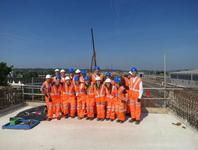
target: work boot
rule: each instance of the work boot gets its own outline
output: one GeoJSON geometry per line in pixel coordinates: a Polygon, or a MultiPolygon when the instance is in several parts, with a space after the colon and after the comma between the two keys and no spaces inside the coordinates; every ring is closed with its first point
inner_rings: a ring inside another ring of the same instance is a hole
{"type": "Polygon", "coordinates": [[[100,121],[102,119],[98,118],[97,117],[97,121],[100,121]]]}
{"type": "Polygon", "coordinates": [[[66,115],[63,116],[66,118],[66,119],[70,117],[69,116],[68,114],[66,115]]]}
{"type": "Polygon", "coordinates": [[[69,116],[73,119],[76,117],[74,116],[69,116]]]}
{"type": "Polygon", "coordinates": [[[124,121],[120,121],[120,123],[124,123],[124,121]]]}
{"type": "Polygon", "coordinates": [[[107,118],[105,119],[108,121],[111,119],[107,118]]]}
{"type": "Polygon", "coordinates": [[[90,121],[94,120],[94,118],[89,118],[90,121]]]}
{"type": "Polygon", "coordinates": [[[47,121],[51,121],[52,119],[51,118],[47,118],[47,121]]]}
{"type": "Polygon", "coordinates": [[[140,123],[140,121],[138,120],[134,123],[137,125],[141,124],[140,123]]]}
{"type": "Polygon", "coordinates": [[[120,123],[120,120],[115,121],[119,123],[120,123]]]}
{"type": "Polygon", "coordinates": [[[135,121],[135,119],[130,119],[129,122],[131,123],[135,121]]]}
{"type": "Polygon", "coordinates": [[[57,120],[60,120],[61,118],[62,117],[57,117],[57,120]]]}
{"type": "Polygon", "coordinates": [[[89,120],[91,118],[87,117],[86,120],[89,120]]]}
{"type": "Polygon", "coordinates": [[[115,119],[110,119],[111,122],[115,121],[113,120],[115,119]]]}

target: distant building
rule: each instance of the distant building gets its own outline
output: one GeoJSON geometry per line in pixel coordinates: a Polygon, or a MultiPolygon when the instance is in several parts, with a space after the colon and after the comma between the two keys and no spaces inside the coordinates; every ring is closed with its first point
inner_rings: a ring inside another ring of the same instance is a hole
{"type": "Polygon", "coordinates": [[[192,88],[198,88],[198,69],[196,70],[182,71],[178,72],[174,72],[170,73],[170,84],[173,85],[181,87],[192,88]]]}

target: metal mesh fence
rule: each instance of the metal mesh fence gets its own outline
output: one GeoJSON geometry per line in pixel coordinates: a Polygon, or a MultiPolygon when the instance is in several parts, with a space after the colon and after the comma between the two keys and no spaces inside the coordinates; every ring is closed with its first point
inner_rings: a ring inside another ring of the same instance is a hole
{"type": "Polygon", "coordinates": [[[198,129],[198,96],[194,94],[188,92],[182,91],[173,91],[169,93],[170,99],[168,103],[168,107],[176,113],[176,114],[184,119],[186,119],[189,124],[197,129],[198,129]]]}
{"type": "Polygon", "coordinates": [[[9,87],[0,87],[0,109],[6,108],[12,105],[20,104],[20,103],[24,102],[24,98],[22,93],[22,89],[20,88],[12,88],[8,86],[9,87]]]}

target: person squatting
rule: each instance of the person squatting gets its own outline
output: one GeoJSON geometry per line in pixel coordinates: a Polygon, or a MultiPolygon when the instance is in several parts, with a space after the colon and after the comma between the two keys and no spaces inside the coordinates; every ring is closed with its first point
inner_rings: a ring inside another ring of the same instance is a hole
{"type": "Polygon", "coordinates": [[[78,119],[83,119],[92,120],[96,117],[98,121],[108,120],[112,121],[117,120],[117,122],[123,123],[126,119],[126,115],[129,114],[131,118],[129,121],[139,124],[141,119],[141,100],[143,92],[143,84],[141,78],[137,74],[138,71],[136,67],[132,67],[127,76],[112,76],[111,72],[106,72],[104,76],[100,71],[100,67],[96,66],[93,73],[89,76],[87,74],[85,70],[74,70],[73,68],[69,68],[69,74],[67,77],[64,69],[61,70],[57,69],[55,71],[55,75],[53,78],[50,74],[46,75],[46,79],[42,85],[41,90],[45,96],[45,100],[47,107],[47,120],[50,121],[52,120],[54,113],[58,121],[63,117],[67,118],[69,117],[73,118],[78,117],[78,119]]]}

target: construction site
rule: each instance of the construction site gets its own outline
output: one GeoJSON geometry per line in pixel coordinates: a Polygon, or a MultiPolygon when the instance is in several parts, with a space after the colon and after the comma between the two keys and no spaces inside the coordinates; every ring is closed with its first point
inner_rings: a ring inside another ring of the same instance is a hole
{"type": "MultiPolygon", "coordinates": [[[[171,76],[167,76],[166,69],[166,59],[164,56],[164,74],[160,76],[152,75],[147,75],[141,72],[141,76],[143,81],[143,90],[141,124],[137,126],[129,122],[130,115],[128,118],[123,124],[119,124],[114,121],[112,122],[105,121],[99,122],[95,119],[91,121],[85,119],[81,120],[71,118],[58,120],[52,120],[51,122],[45,121],[46,111],[44,96],[40,90],[44,77],[34,78],[23,80],[23,78],[9,80],[10,87],[1,87],[0,92],[0,125],[3,126],[8,120],[14,116],[20,116],[33,119],[40,119],[40,124],[31,130],[26,131],[1,129],[0,144],[1,149],[47,149],[51,150],[60,149],[119,149],[146,149],[150,148],[155,149],[198,149],[198,98],[196,84],[192,82],[193,87],[182,85],[174,85],[171,81],[171,76]],[[7,139],[9,139],[9,144],[7,143],[7,139]]],[[[91,61],[90,72],[96,64],[96,52],[94,42],[93,29],[91,29],[93,54],[91,61]]],[[[124,73],[119,71],[111,71],[114,75],[124,73]]],[[[192,72],[191,76],[196,76],[197,72],[192,72]]]]}
{"type": "Polygon", "coordinates": [[[52,2],[40,2],[21,2],[15,6],[9,2],[1,2],[0,11],[5,12],[3,19],[7,25],[13,24],[5,20],[16,13],[17,18],[23,18],[15,27],[9,28],[0,25],[0,51],[0,82],[0,150],[63,150],[67,149],[76,150],[145,150],[149,149],[156,150],[198,150],[198,74],[196,54],[197,47],[193,45],[194,39],[183,40],[180,33],[196,36],[195,29],[191,32],[183,28],[196,22],[193,18],[197,12],[196,2],[162,2],[154,1],[150,3],[143,1],[129,1],[110,0],[101,2],[66,2],[62,1],[58,3],[52,2]],[[186,41],[190,42],[182,47],[193,49],[189,52],[180,51],[181,47],[178,43],[182,44],[186,41]],[[5,33],[8,31],[20,31],[30,35],[29,37],[16,33],[5,33]],[[163,49],[167,46],[175,48],[174,52],[163,49]],[[173,26],[175,20],[182,26],[173,26]],[[132,31],[130,26],[137,26],[132,31]],[[111,28],[115,29],[111,34],[111,28]],[[179,23],[180,19],[185,22],[179,23]],[[28,21],[29,16],[33,18],[28,21]],[[9,51],[5,52],[6,47],[9,51]],[[181,7],[177,8],[179,3],[181,7]],[[44,23],[43,27],[40,23],[44,23]]]}

